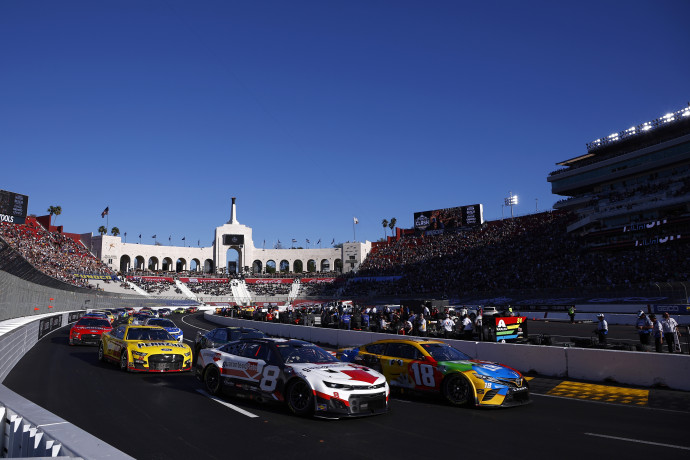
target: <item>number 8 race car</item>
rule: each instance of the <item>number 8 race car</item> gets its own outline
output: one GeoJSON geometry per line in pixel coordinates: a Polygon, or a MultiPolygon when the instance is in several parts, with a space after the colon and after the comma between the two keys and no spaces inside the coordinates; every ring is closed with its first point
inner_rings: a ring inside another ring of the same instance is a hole
{"type": "Polygon", "coordinates": [[[528,385],[526,381],[518,371],[503,365],[473,359],[442,341],[432,340],[398,339],[387,339],[378,341],[356,348],[339,350],[338,356],[341,360],[364,364],[380,371],[385,375],[391,387],[422,392],[440,392],[449,403],[455,405],[472,404],[487,407],[505,407],[531,403],[528,385]]]}
{"type": "Polygon", "coordinates": [[[233,393],[248,394],[254,400],[285,402],[290,410],[297,415],[312,415],[328,418],[350,417],[380,414],[388,411],[390,390],[384,375],[362,365],[340,362],[331,354],[314,344],[298,340],[271,338],[247,338],[225,344],[218,348],[206,348],[199,351],[195,372],[210,394],[219,394],[223,388],[233,393]]]}

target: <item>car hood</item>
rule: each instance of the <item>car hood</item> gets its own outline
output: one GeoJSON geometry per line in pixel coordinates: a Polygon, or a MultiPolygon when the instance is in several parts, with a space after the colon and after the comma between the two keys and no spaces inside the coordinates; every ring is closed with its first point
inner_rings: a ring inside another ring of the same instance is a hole
{"type": "Polygon", "coordinates": [[[131,349],[138,351],[149,353],[161,352],[176,353],[183,353],[190,352],[191,348],[187,345],[176,341],[137,341],[131,349]]]}
{"type": "Polygon", "coordinates": [[[447,361],[439,362],[439,365],[444,366],[450,370],[454,370],[463,372],[468,371],[476,372],[477,374],[484,375],[499,379],[517,379],[521,377],[518,372],[506,366],[501,365],[497,363],[474,360],[465,360],[461,361],[447,361]]]}
{"type": "Polygon", "coordinates": [[[303,375],[333,382],[354,385],[382,383],[386,379],[383,375],[367,367],[349,363],[326,363],[322,364],[312,363],[304,364],[290,364],[289,366],[303,375]]]}

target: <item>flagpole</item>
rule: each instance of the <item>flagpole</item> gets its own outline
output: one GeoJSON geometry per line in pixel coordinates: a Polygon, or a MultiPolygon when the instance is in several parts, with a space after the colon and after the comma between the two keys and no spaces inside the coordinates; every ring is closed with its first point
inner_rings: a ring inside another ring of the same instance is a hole
{"type": "Polygon", "coordinates": [[[354,219],[353,220],[353,238],[354,236],[353,242],[356,242],[356,229],[355,224],[356,226],[354,219]]]}

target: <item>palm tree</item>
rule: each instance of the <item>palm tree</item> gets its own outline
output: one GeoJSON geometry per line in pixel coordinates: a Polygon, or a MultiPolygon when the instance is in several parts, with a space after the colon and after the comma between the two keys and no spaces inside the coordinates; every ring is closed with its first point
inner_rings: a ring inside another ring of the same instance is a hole
{"type": "Polygon", "coordinates": [[[391,228],[391,235],[393,235],[393,231],[395,228],[396,222],[397,224],[397,220],[394,216],[393,218],[391,218],[389,225],[390,230],[391,228]]]}
{"type": "Polygon", "coordinates": [[[98,232],[102,235],[107,234],[107,230],[105,226],[100,226],[98,230],[98,232]]]}
{"type": "Polygon", "coordinates": [[[384,238],[387,235],[386,230],[389,224],[388,220],[387,219],[383,219],[382,221],[382,225],[384,229],[384,238]]]}
{"type": "Polygon", "coordinates": [[[60,215],[62,211],[61,206],[49,206],[49,207],[47,210],[51,217],[51,220],[53,215],[58,216],[60,215]]]}
{"type": "Polygon", "coordinates": [[[112,227],[111,232],[112,235],[114,236],[118,236],[120,233],[120,231],[118,227],[112,227]]]}

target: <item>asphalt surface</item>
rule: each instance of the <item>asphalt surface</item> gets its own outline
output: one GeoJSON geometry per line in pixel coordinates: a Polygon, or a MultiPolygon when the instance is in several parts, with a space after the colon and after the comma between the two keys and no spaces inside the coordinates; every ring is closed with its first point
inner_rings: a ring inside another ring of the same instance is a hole
{"type": "MultiPolygon", "coordinates": [[[[662,455],[686,457],[690,452],[685,423],[690,415],[690,393],[658,389],[621,387],[530,376],[533,403],[527,406],[495,410],[448,407],[440,398],[403,395],[392,400],[390,414],[366,418],[336,421],[294,417],[281,405],[259,403],[225,396],[215,401],[201,393],[201,384],[190,374],[166,374],[144,375],[121,372],[115,365],[98,363],[95,347],[69,347],[67,326],[44,337],[18,364],[3,382],[7,387],[137,459],[219,459],[246,455],[253,459],[271,458],[388,459],[436,457],[454,455],[488,458],[550,458],[579,459],[593,456],[629,458],[633,459],[662,455]]],[[[187,343],[192,342],[198,328],[211,329],[216,326],[204,320],[202,314],[171,316],[184,331],[187,343]]]]}

